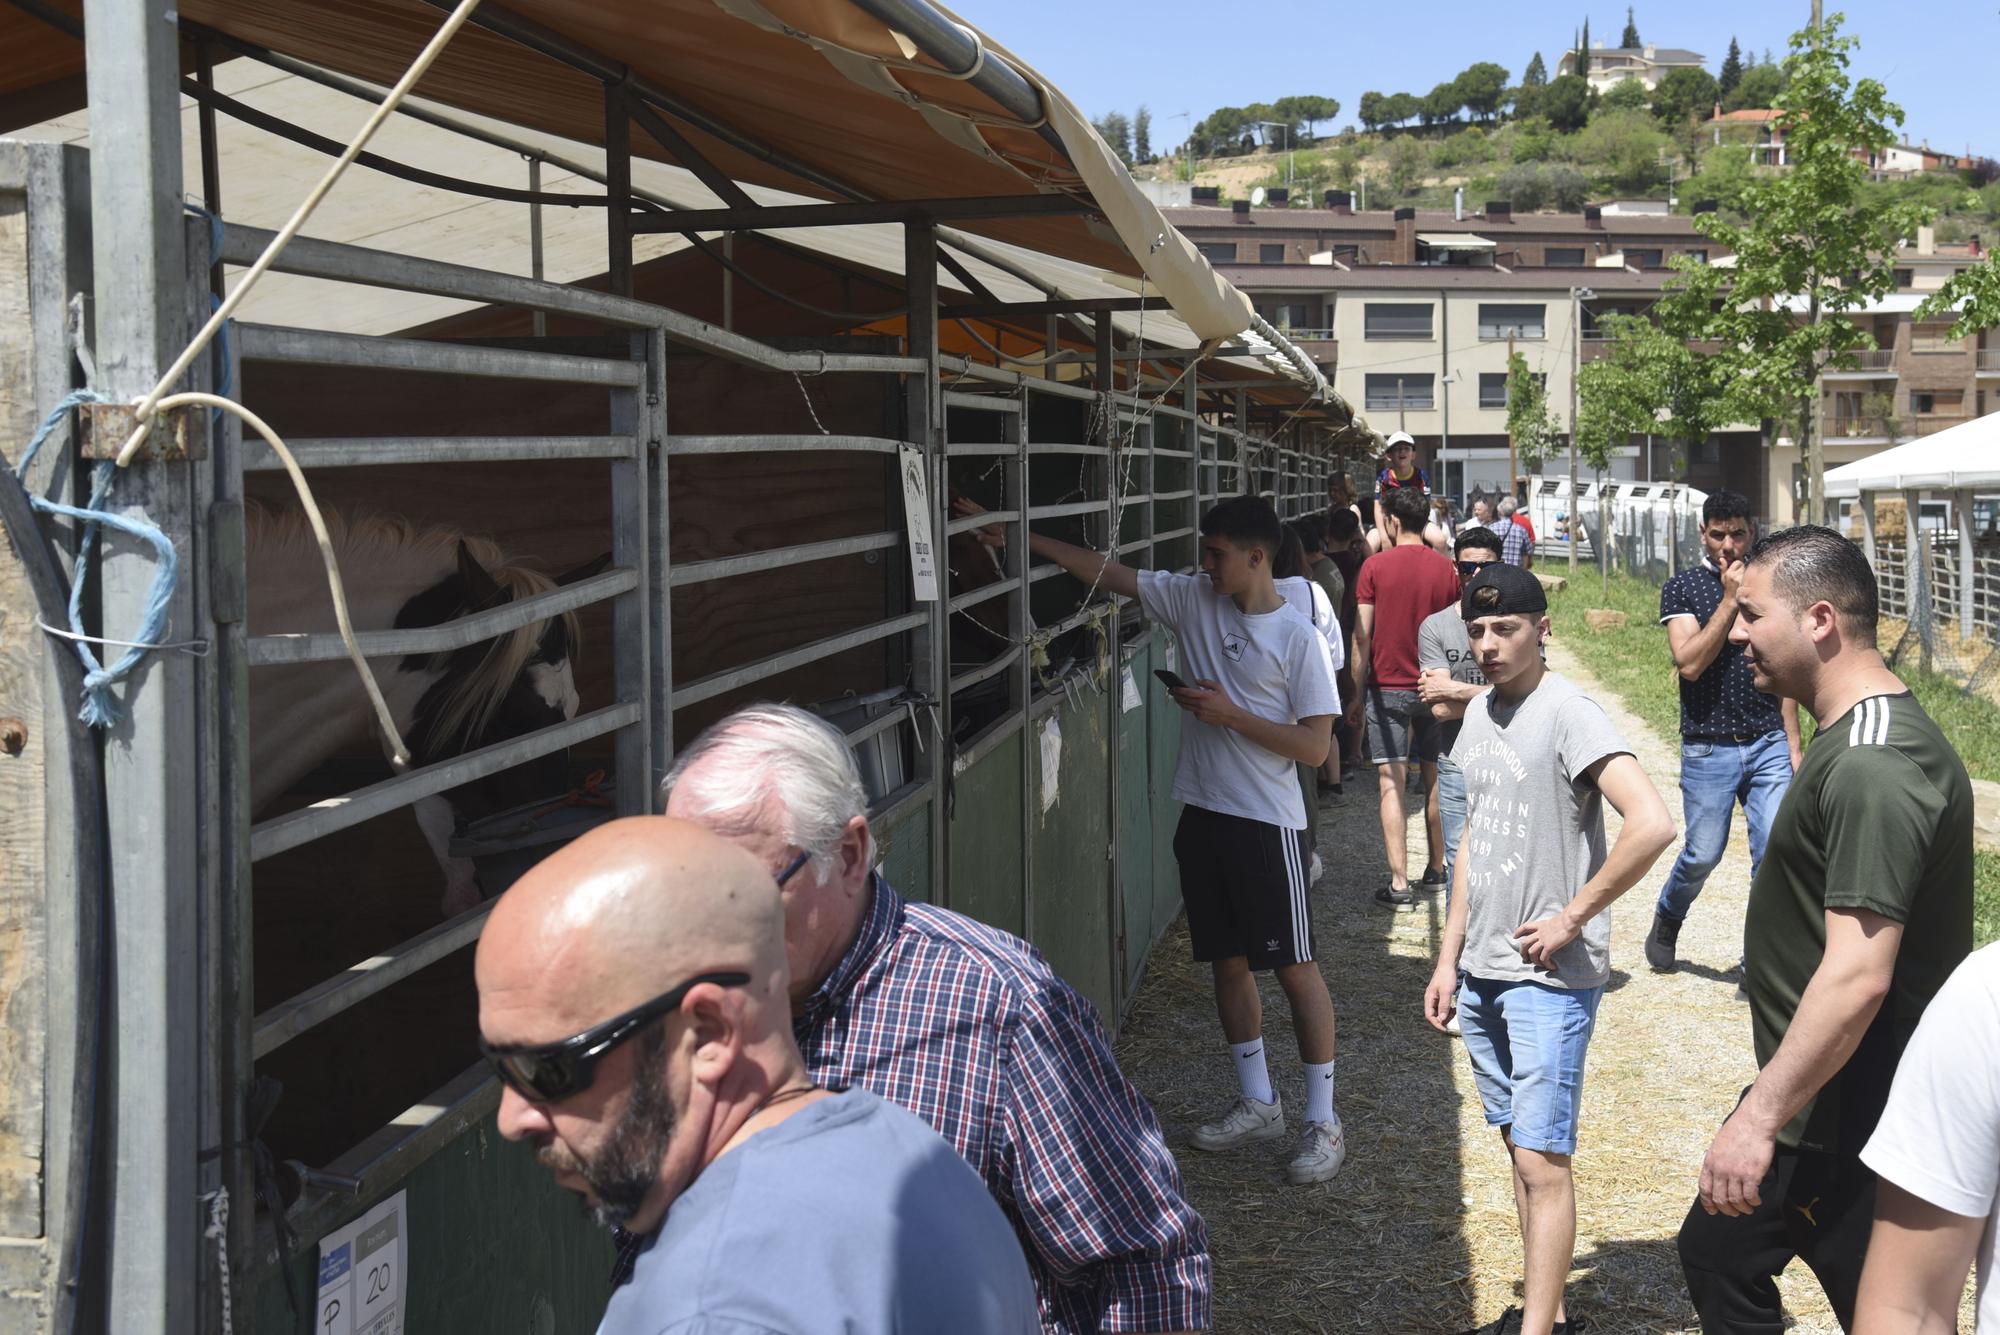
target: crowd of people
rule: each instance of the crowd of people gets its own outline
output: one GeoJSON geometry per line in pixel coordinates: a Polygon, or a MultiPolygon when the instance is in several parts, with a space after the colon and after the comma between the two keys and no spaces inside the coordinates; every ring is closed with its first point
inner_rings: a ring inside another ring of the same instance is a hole
{"type": "MultiPolygon", "coordinates": [[[[903,899],[878,871],[862,781],[841,733],[805,709],[770,703],[737,710],[681,751],[662,789],[663,815],[614,821],[558,851],[500,898],[477,948],[481,1047],[503,1085],[498,1129],[534,1153],[619,1239],[607,1335],[848,1331],[1195,1331],[1212,1327],[1210,1239],[1153,1109],[1120,1070],[1099,1015],[1028,943],[956,913],[903,899]]],[[[1187,1135],[1192,1150],[1225,1154],[1288,1138],[1256,976],[1276,975],[1305,1092],[1284,1171],[1302,1189],[1336,1177],[1348,1151],[1336,1104],[1334,1003],[1317,952],[1309,889],[1323,874],[1312,825],[1353,764],[1375,768],[1386,877],[1373,899],[1396,912],[1441,891],[1445,924],[1421,1014],[1462,1042],[1485,1115],[1511,1165],[1523,1245],[1522,1302],[1478,1329],[1491,1335],[1585,1330],[1563,1293],[1574,1255],[1587,1050],[1611,971],[1609,906],[1648,876],[1677,833],[1667,806],[1604,707],[1546,666],[1550,607],[1524,517],[1505,496],[1443,542],[1412,440],[1397,434],[1365,514],[1343,477],[1326,512],[1285,524],[1261,498],[1224,499],[1200,518],[1199,573],[1134,569],[1093,550],[1029,533],[1031,551],[1172,630],[1185,677],[1167,683],[1182,716],[1174,847],[1194,958],[1211,966],[1218,1026],[1218,1114],[1187,1135]],[[1414,764],[1425,809],[1427,865],[1408,864],[1405,799],[1414,764]],[[1607,843],[1605,805],[1623,820],[1607,843]]],[[[1796,1256],[1812,1267],[1846,1330],[1952,1331],[1968,1269],[1993,1265],[2000,1147],[2000,946],[1971,955],[1972,787],[1948,741],[1875,651],[1875,578],[1855,544],[1822,527],[1757,536],[1742,498],[1716,495],[1702,516],[1706,560],[1663,589],[1660,612],[1681,690],[1684,846],[1661,887],[1645,952],[1654,969],[1677,967],[1676,939],[1743,805],[1755,862],[1741,968],[1760,1073],[1712,1140],[1678,1244],[1692,1304],[1705,1332],[1778,1332],[1786,1325],[1774,1277],[1796,1256]],[[1802,746],[1799,707],[1819,725],[1802,746]]],[[[1980,1331],[2000,1334],[2000,1287],[1982,1285],[1980,1331]]]]}

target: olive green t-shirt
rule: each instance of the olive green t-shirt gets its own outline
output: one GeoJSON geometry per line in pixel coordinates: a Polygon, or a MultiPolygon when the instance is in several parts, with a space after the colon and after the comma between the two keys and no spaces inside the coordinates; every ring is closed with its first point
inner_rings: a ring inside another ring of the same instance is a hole
{"type": "Polygon", "coordinates": [[[1827,909],[1865,909],[1903,925],[1890,993],[1850,1060],[1778,1135],[1782,1146],[1858,1154],[1880,1115],[1900,1053],[1933,995],[1972,947],[1973,793],[1957,752],[1910,694],[1871,696],[1817,731],[1774,819],[1750,896],[1745,929],[1745,983],[1752,1011],[1754,1047],[1760,1068],[1772,1059],[1825,952],[1827,909]]]}

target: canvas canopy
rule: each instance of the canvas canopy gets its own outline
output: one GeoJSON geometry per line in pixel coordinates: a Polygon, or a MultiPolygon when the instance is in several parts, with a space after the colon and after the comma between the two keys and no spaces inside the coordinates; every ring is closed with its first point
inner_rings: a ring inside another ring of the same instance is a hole
{"type": "Polygon", "coordinates": [[[1932,490],[1941,491],[2000,488],[2000,413],[1992,413],[1921,439],[1882,452],[1827,472],[1826,489],[1828,497],[1854,497],[1863,493],[1932,490]]]}
{"type": "MultiPolygon", "coordinates": [[[[676,108],[663,114],[696,152],[729,178],[821,199],[911,200],[1062,193],[1089,202],[1087,215],[971,219],[964,229],[1086,266],[1147,279],[1186,325],[1205,342],[1233,337],[1256,323],[1250,302],[1169,225],[1070,101],[1025,62],[929,0],[901,0],[868,8],[919,10],[971,38],[979,53],[969,69],[948,70],[903,33],[848,0],[518,0],[482,6],[472,23],[513,23],[600,64],[599,77],[483,26],[467,26],[418,86],[428,99],[573,141],[604,144],[606,79],[656,91],[676,108]],[[985,62],[1001,62],[1034,89],[1043,121],[1027,124],[982,87],[978,75],[985,62]]],[[[425,0],[185,0],[179,15],[218,33],[384,85],[394,80],[437,27],[443,13],[425,0]]],[[[12,6],[0,6],[0,130],[45,120],[84,102],[82,42],[12,6]]],[[[634,126],[635,156],[675,163],[676,154],[634,126]]],[[[81,0],[47,0],[48,7],[81,21],[81,0]]]]}

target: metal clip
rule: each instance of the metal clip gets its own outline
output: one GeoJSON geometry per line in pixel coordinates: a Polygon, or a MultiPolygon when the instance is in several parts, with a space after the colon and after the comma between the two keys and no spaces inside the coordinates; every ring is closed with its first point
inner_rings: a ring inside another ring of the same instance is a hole
{"type": "MultiPolygon", "coordinates": [[[[82,423],[81,457],[94,461],[116,461],[123,446],[139,425],[135,404],[99,403],[82,405],[77,409],[82,423]]],[[[191,414],[209,410],[193,406],[156,412],[153,427],[137,457],[153,461],[191,461],[207,457],[207,431],[188,429],[191,414]]]]}

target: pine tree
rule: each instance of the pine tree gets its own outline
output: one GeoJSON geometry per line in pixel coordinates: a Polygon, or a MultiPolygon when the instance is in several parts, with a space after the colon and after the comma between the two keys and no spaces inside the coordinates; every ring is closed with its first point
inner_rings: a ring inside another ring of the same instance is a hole
{"type": "Polygon", "coordinates": [[[1152,150],[1150,142],[1150,108],[1142,103],[1132,116],[1133,152],[1136,161],[1143,163],[1152,161],[1152,150]]]}
{"type": "Polygon", "coordinates": [[[1624,49],[1640,49],[1644,46],[1637,29],[1632,5],[1628,5],[1628,17],[1620,41],[1620,47],[1624,49]]]}
{"type": "Polygon", "coordinates": [[[1718,92],[1725,97],[1735,88],[1740,81],[1744,70],[1744,65],[1736,38],[1732,35],[1726,56],[1721,68],[1718,79],[1718,92]]]}
{"type": "Polygon", "coordinates": [[[1581,77],[1587,77],[1589,71],[1590,53],[1590,31],[1587,15],[1582,26],[1576,64],[1576,73],[1581,77]]]}
{"type": "Polygon", "coordinates": [[[1542,57],[1538,50],[1533,56],[1522,76],[1522,87],[1543,87],[1548,83],[1548,74],[1542,57]]]}

